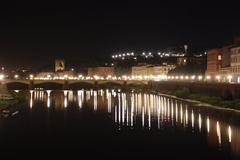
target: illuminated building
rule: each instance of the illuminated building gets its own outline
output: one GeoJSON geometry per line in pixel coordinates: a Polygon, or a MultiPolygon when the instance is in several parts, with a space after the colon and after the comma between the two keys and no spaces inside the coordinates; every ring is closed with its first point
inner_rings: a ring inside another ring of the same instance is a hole
{"type": "Polygon", "coordinates": [[[214,77],[219,74],[220,68],[221,70],[222,56],[222,49],[219,49],[218,48],[214,49],[208,50],[207,59],[207,69],[205,74],[207,75],[205,76],[209,76],[214,77]]]}
{"type": "Polygon", "coordinates": [[[167,75],[168,72],[176,67],[177,66],[173,65],[163,64],[164,65],[156,66],[151,65],[137,66],[133,66],[132,69],[132,75],[134,76],[143,75],[148,76],[153,75],[151,76],[163,75],[167,75]]]}
{"type": "Polygon", "coordinates": [[[111,76],[115,75],[114,74],[114,67],[92,67],[88,68],[88,76],[97,76],[95,75],[99,76],[106,77],[110,75],[111,76]]]}
{"type": "Polygon", "coordinates": [[[63,72],[65,69],[65,63],[64,59],[56,59],[55,62],[55,72],[63,72]]]}
{"type": "Polygon", "coordinates": [[[237,47],[232,47],[231,50],[231,71],[233,76],[233,80],[239,83],[240,83],[240,46],[235,46],[237,47]]]}

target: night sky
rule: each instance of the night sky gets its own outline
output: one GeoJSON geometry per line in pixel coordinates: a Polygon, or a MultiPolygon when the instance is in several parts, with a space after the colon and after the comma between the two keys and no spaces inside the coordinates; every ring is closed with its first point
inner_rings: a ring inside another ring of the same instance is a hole
{"type": "Polygon", "coordinates": [[[124,2],[102,2],[90,0],[86,2],[80,1],[78,3],[67,1],[46,2],[42,1],[26,2],[10,2],[2,3],[0,9],[0,64],[6,66],[15,68],[20,66],[41,67],[53,63],[54,58],[63,57],[70,63],[78,63],[97,60],[101,58],[109,57],[112,53],[131,50],[132,51],[158,51],[167,47],[178,46],[188,44],[192,50],[202,50],[223,45],[231,42],[234,36],[240,35],[240,12],[239,5],[232,3],[220,3],[189,3],[177,2],[172,3],[154,2],[149,1],[143,2],[138,1],[124,2]]]}

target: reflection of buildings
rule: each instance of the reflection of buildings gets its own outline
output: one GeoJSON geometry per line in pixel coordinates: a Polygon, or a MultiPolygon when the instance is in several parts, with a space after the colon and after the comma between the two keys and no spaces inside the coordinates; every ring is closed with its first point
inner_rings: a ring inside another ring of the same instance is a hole
{"type": "Polygon", "coordinates": [[[52,91],[48,98],[46,92],[42,90],[35,90],[30,92],[29,106],[32,110],[38,104],[33,101],[42,101],[46,105],[46,109],[54,107],[56,109],[68,112],[64,108],[77,106],[81,109],[87,107],[93,111],[108,113],[109,117],[111,114],[112,119],[119,128],[117,129],[122,129],[125,127],[141,127],[147,129],[159,129],[163,128],[165,129],[177,127],[180,128],[184,128],[183,132],[187,130],[195,131],[191,133],[198,136],[199,134],[206,135],[208,144],[216,148],[224,149],[228,148],[232,153],[240,155],[240,130],[239,126],[229,124],[218,118],[218,113],[216,113],[217,117],[210,109],[201,109],[189,106],[188,103],[178,100],[160,95],[139,93],[127,93],[117,92],[114,90],[92,90],[88,91],[80,90],[78,92],[70,91],[52,91]]]}
{"type": "Polygon", "coordinates": [[[132,75],[136,76],[139,75],[146,76],[144,75],[148,76],[152,75],[154,76],[163,75],[167,75],[167,73],[171,70],[175,68],[175,65],[171,65],[164,63],[166,64],[164,64],[160,66],[147,65],[141,66],[133,66],[132,69],[132,75]]]}

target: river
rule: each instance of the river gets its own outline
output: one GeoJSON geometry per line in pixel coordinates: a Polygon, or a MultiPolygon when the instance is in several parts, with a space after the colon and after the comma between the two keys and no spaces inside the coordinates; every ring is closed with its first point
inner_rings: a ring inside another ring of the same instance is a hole
{"type": "Polygon", "coordinates": [[[27,102],[17,107],[15,111],[8,116],[0,118],[0,141],[2,154],[9,154],[9,152],[16,152],[21,155],[25,155],[29,152],[35,152],[41,155],[48,153],[59,155],[89,156],[88,158],[95,156],[116,158],[123,157],[145,158],[155,157],[173,159],[237,159],[240,155],[240,113],[231,111],[226,111],[200,106],[192,106],[190,103],[165,96],[156,94],[131,92],[126,94],[120,90],[105,89],[103,90],[80,90],[76,91],[68,90],[46,90],[38,89],[30,91],[16,91],[26,96],[27,102]]]}

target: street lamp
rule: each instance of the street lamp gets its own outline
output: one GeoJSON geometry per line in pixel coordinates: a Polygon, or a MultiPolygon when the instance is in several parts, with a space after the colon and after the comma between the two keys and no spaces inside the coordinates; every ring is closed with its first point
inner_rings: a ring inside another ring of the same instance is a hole
{"type": "Polygon", "coordinates": [[[208,80],[212,79],[210,78],[212,77],[208,75],[206,78],[208,80]]]}
{"type": "Polygon", "coordinates": [[[32,80],[34,76],[32,75],[34,74],[30,74],[29,77],[31,80],[32,80]]]}
{"type": "Polygon", "coordinates": [[[216,78],[218,81],[219,83],[220,81],[220,76],[218,75],[217,74],[216,78]]]}
{"type": "Polygon", "coordinates": [[[3,80],[5,76],[4,74],[0,74],[0,80],[3,80]]]}
{"type": "Polygon", "coordinates": [[[15,74],[17,75],[14,75],[14,78],[17,79],[19,78],[19,75],[15,74]]]}
{"type": "Polygon", "coordinates": [[[232,77],[232,75],[228,75],[227,78],[229,82],[230,83],[231,83],[232,77]]]}

